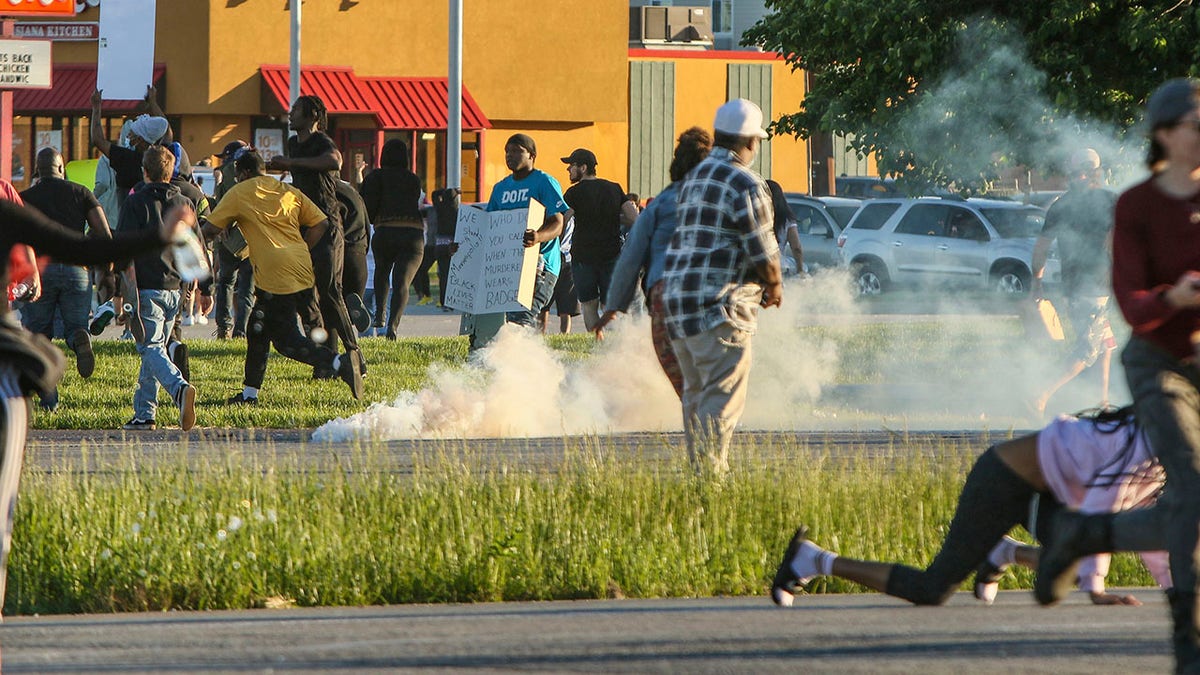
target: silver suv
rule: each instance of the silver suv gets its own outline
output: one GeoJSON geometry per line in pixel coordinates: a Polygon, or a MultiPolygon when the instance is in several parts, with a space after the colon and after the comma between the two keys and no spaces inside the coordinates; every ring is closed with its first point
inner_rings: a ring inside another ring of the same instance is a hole
{"type": "MultiPolygon", "coordinates": [[[[892,285],[989,287],[1006,294],[1025,294],[1030,286],[1032,249],[1044,223],[1044,210],[1033,206],[1000,200],[925,197],[909,199],[877,199],[866,202],[838,239],[842,263],[852,271],[860,295],[877,295],[892,285]]],[[[1058,273],[1057,259],[1047,263],[1045,282],[1054,283],[1058,273]]]]}

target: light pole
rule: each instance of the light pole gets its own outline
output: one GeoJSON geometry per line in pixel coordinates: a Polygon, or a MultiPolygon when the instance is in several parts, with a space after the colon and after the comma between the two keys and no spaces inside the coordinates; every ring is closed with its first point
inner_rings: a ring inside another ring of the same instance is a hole
{"type": "Polygon", "coordinates": [[[462,0],[449,0],[449,48],[447,141],[446,148],[446,177],[445,188],[461,188],[462,130],[462,12],[463,4],[462,0]]]}
{"type": "Polygon", "coordinates": [[[302,0],[290,0],[289,4],[290,10],[290,54],[289,105],[294,104],[300,95],[301,43],[301,12],[302,0]]]}

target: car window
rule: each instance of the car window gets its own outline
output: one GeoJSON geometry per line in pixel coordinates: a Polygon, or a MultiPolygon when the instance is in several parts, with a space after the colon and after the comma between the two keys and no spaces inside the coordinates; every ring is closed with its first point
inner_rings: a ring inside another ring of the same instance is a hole
{"type": "Polygon", "coordinates": [[[985,226],[978,216],[968,209],[957,207],[950,207],[950,212],[947,224],[947,236],[954,238],[982,241],[988,241],[990,237],[985,226]]]}
{"type": "Polygon", "coordinates": [[[851,225],[854,229],[869,230],[879,230],[892,214],[899,208],[899,204],[893,203],[885,203],[881,204],[870,204],[863,207],[854,218],[851,225]]]}
{"type": "Polygon", "coordinates": [[[916,204],[905,213],[895,230],[896,234],[907,234],[929,236],[946,236],[949,213],[949,207],[943,205],[923,204],[916,204]]]}
{"type": "Polygon", "coordinates": [[[1045,220],[1040,208],[986,208],[981,210],[984,215],[991,223],[1001,238],[1024,238],[1037,237],[1040,233],[1045,220]]]}
{"type": "Polygon", "coordinates": [[[831,215],[841,228],[845,228],[853,217],[855,213],[859,210],[859,206],[828,206],[826,211],[831,215]]]}
{"type": "Polygon", "coordinates": [[[796,205],[793,208],[797,221],[799,233],[813,236],[828,237],[832,235],[828,224],[824,217],[819,210],[811,206],[803,205],[796,205]]]}

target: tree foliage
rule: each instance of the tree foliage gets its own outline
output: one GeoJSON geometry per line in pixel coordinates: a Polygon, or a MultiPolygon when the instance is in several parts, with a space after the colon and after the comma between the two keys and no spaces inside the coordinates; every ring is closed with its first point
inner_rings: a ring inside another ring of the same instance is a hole
{"type": "MultiPolygon", "coordinates": [[[[916,182],[976,187],[998,171],[1020,165],[1043,168],[1053,166],[1081,136],[1090,145],[1104,145],[1096,137],[1120,138],[1137,124],[1145,97],[1167,78],[1200,72],[1200,14],[1190,0],[1035,0],[767,0],[771,13],[745,34],[744,41],[785,55],[793,67],[813,72],[813,83],[800,110],[777,118],[772,131],[806,137],[821,131],[852,135],[852,148],[878,156],[881,172],[895,174],[916,182]]],[[[1122,148],[1111,151],[1131,163],[1133,153],[1122,148]]]]}

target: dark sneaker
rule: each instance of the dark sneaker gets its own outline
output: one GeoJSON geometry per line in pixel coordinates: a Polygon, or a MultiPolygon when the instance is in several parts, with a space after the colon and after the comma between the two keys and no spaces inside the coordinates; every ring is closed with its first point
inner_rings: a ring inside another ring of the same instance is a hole
{"type": "Polygon", "coordinates": [[[1071,591],[1076,579],[1076,572],[1081,558],[1110,550],[1108,533],[1111,514],[1086,515],[1069,511],[1061,511],[1053,518],[1053,527],[1047,532],[1038,532],[1043,545],[1040,555],[1034,586],[1034,595],[1041,605],[1051,605],[1060,601],[1071,591]]]}
{"type": "Polygon", "coordinates": [[[350,319],[359,333],[365,332],[371,326],[371,317],[361,297],[355,293],[350,293],[345,295],[344,299],[350,319]]]}
{"type": "Polygon", "coordinates": [[[988,605],[992,605],[998,593],[998,582],[1000,578],[1004,574],[1004,570],[985,560],[976,570],[973,587],[974,596],[988,605]]]}
{"type": "Polygon", "coordinates": [[[116,312],[111,300],[109,300],[97,307],[92,320],[89,325],[89,333],[94,336],[99,336],[111,321],[115,318],[116,312]]]}
{"type": "Polygon", "coordinates": [[[73,350],[76,356],[76,363],[78,374],[83,378],[88,378],[93,374],[95,366],[95,361],[89,332],[81,328],[75,331],[73,335],[73,350]]]}
{"type": "Polygon", "coordinates": [[[128,430],[154,430],[157,428],[154,420],[142,420],[135,417],[123,425],[121,429],[128,430]]]}
{"type": "Polygon", "coordinates": [[[320,365],[314,366],[312,377],[313,380],[326,380],[337,379],[339,376],[337,372],[329,365],[322,364],[320,365]]]}
{"type": "Polygon", "coordinates": [[[39,403],[40,409],[44,412],[52,413],[57,411],[59,403],[59,393],[57,388],[55,388],[49,397],[41,398],[39,403]]]}
{"type": "Polygon", "coordinates": [[[357,400],[361,399],[363,392],[363,384],[359,360],[353,352],[348,352],[342,355],[338,370],[338,375],[350,388],[353,398],[357,400]]]}
{"type": "Polygon", "coordinates": [[[183,431],[188,431],[195,426],[196,418],[195,403],[197,392],[196,388],[192,385],[185,382],[184,384],[176,394],[174,400],[180,412],[180,426],[183,431]]]}
{"type": "Polygon", "coordinates": [[[186,381],[190,382],[191,378],[188,350],[187,345],[181,342],[172,342],[168,344],[169,358],[179,371],[182,378],[186,381]]]}
{"type": "Polygon", "coordinates": [[[789,544],[778,568],[772,585],[771,596],[774,603],[780,606],[789,607],[793,604],[795,590],[798,585],[802,587],[807,581],[796,576],[791,564],[796,557],[801,547],[807,539],[808,530],[807,526],[800,526],[794,534],[789,544]]]}
{"type": "Polygon", "coordinates": [[[226,405],[257,405],[260,400],[256,397],[246,397],[242,391],[226,399],[226,405]]]}

